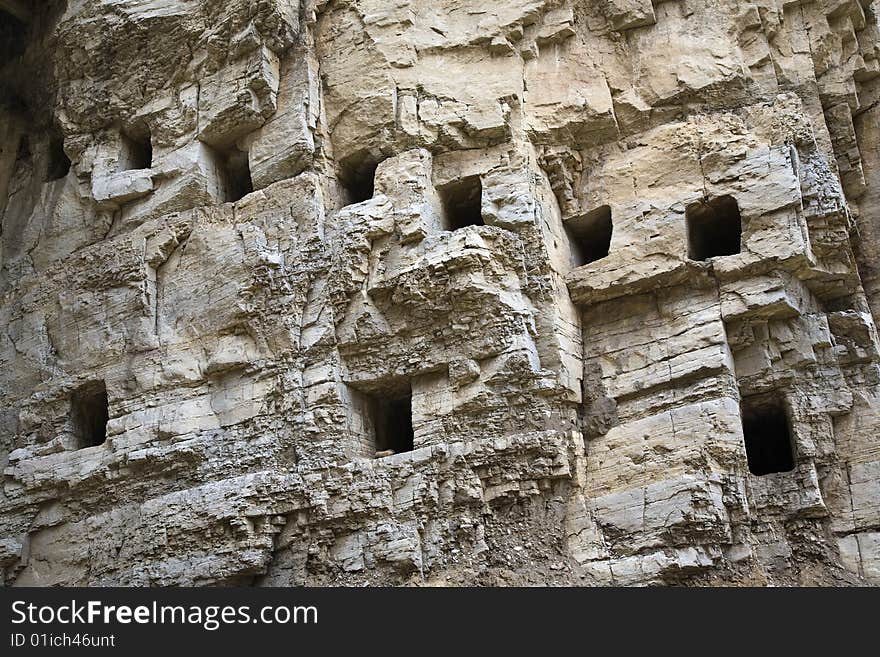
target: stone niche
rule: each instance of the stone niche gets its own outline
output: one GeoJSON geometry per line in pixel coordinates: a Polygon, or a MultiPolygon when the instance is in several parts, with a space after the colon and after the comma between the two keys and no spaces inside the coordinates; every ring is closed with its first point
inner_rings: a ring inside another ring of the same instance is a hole
{"type": "Polygon", "coordinates": [[[780,399],[776,395],[751,396],[742,400],[741,409],[745,447],[750,472],[756,476],[792,471],[795,466],[795,457],[790,425],[789,413],[780,399]]]}
{"type": "Polygon", "coordinates": [[[84,384],[73,391],[70,398],[70,419],[75,450],[99,446],[107,440],[107,425],[109,418],[109,404],[106,386],[103,380],[84,384]]]}
{"type": "Polygon", "coordinates": [[[703,261],[713,257],[735,255],[741,253],[742,223],[738,204],[732,196],[728,195],[691,204],[686,207],[686,217],[688,237],[688,255],[691,259],[703,261]]]}

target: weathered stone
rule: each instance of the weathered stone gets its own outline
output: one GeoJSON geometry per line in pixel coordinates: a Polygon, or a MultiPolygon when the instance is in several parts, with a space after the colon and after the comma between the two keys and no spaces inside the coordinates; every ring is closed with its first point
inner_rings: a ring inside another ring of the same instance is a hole
{"type": "Polygon", "coordinates": [[[87,0],[74,3],[30,3],[23,29],[0,43],[0,221],[0,572],[7,585],[93,585],[574,584],[880,584],[880,223],[880,66],[876,1],[685,3],[679,0],[542,0],[414,2],[294,0],[87,0]]]}

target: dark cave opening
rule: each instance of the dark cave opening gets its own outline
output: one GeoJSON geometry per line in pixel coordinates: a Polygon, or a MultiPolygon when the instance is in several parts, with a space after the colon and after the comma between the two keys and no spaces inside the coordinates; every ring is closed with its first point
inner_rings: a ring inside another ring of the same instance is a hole
{"type": "Polygon", "coordinates": [[[400,453],[412,451],[414,447],[414,431],[412,419],[412,394],[411,389],[408,385],[405,390],[401,390],[394,393],[368,395],[368,402],[370,417],[374,432],[375,448],[377,452],[384,452],[390,450],[396,453],[400,453]]]}
{"type": "Polygon", "coordinates": [[[445,185],[437,190],[442,203],[444,228],[450,231],[454,231],[471,225],[484,225],[482,214],[482,184],[479,176],[469,176],[458,181],[445,185]]]}
{"type": "Polygon", "coordinates": [[[774,397],[759,396],[742,399],[741,405],[742,423],[749,469],[755,475],[759,476],[774,473],[788,472],[794,469],[794,455],[791,432],[788,416],[784,407],[780,400],[774,397]]]}
{"type": "Polygon", "coordinates": [[[613,230],[611,207],[606,205],[598,208],[581,217],[567,221],[565,227],[572,249],[572,253],[577,267],[600,260],[609,254],[613,230]]]}
{"type": "Polygon", "coordinates": [[[105,383],[101,381],[88,383],[75,390],[71,396],[71,417],[77,449],[97,446],[105,442],[107,425],[109,417],[109,408],[108,397],[105,383]]]}
{"type": "Polygon", "coordinates": [[[709,201],[693,203],[686,208],[689,259],[703,261],[713,257],[739,254],[741,250],[742,221],[737,201],[731,196],[727,195],[709,201]]]}

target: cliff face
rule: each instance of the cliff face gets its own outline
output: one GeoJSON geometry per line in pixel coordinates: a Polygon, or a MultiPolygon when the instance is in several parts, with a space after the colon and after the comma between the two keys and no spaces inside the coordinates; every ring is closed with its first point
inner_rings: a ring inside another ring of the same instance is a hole
{"type": "Polygon", "coordinates": [[[0,465],[0,566],[6,585],[339,584],[834,584],[880,582],[880,198],[880,74],[877,1],[871,0],[444,0],[417,3],[386,0],[0,0],[0,465]]]}

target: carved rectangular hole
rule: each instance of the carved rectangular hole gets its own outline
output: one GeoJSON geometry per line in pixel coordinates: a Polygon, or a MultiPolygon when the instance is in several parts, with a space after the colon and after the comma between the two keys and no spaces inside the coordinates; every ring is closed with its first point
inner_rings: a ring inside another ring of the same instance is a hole
{"type": "Polygon", "coordinates": [[[726,195],[715,199],[689,204],[686,209],[686,218],[688,238],[688,255],[690,259],[703,261],[713,257],[733,255],[741,252],[742,221],[737,201],[732,196],[726,195]]]}
{"type": "Polygon", "coordinates": [[[152,159],[153,155],[150,132],[145,127],[138,131],[121,133],[121,150],[119,160],[119,171],[147,169],[152,168],[152,159]]]}
{"type": "Polygon", "coordinates": [[[482,214],[482,184],[479,176],[470,176],[437,189],[442,205],[444,230],[452,231],[474,225],[484,225],[482,214]]]}
{"type": "Polygon", "coordinates": [[[381,456],[412,451],[414,447],[414,432],[412,418],[412,389],[407,385],[406,389],[399,389],[393,392],[367,395],[367,405],[373,432],[376,455],[381,456]]]}
{"type": "Polygon", "coordinates": [[[361,159],[344,166],[338,177],[345,191],[345,204],[350,205],[363,202],[372,199],[375,193],[375,176],[378,166],[378,161],[369,159],[361,159]]]}
{"type": "Polygon", "coordinates": [[[741,403],[741,411],[744,437],[749,469],[752,474],[760,476],[775,473],[787,472],[794,469],[794,452],[788,415],[782,401],[773,396],[758,396],[744,398],[741,403]]]}
{"type": "Polygon", "coordinates": [[[565,227],[571,247],[572,256],[576,266],[582,266],[600,260],[609,254],[613,230],[612,214],[610,206],[605,205],[591,211],[585,215],[565,222],[565,227]]]}
{"type": "Polygon", "coordinates": [[[225,202],[235,202],[254,191],[250,169],[248,153],[232,148],[225,156],[225,169],[224,173],[225,191],[225,202]]]}
{"type": "Polygon", "coordinates": [[[234,146],[223,149],[216,149],[205,144],[209,159],[215,172],[216,198],[221,202],[225,203],[236,202],[254,191],[249,162],[249,154],[234,146]]]}
{"type": "Polygon", "coordinates": [[[76,448],[80,449],[99,445],[105,442],[107,425],[109,417],[109,407],[106,386],[103,381],[87,383],[75,390],[71,396],[71,416],[76,448]]]}

